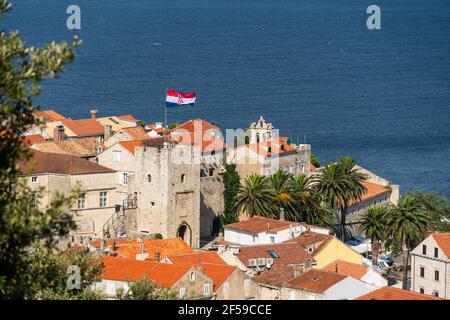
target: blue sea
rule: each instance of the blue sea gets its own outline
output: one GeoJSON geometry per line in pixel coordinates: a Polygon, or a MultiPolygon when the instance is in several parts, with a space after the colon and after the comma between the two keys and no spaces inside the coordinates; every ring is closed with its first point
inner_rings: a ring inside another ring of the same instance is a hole
{"type": "Polygon", "coordinates": [[[164,120],[164,96],[166,88],[197,92],[198,100],[195,108],[169,109],[168,122],[179,122],[192,118],[204,118],[224,128],[246,127],[262,115],[295,143],[308,142],[323,164],[346,154],[355,157],[361,165],[400,185],[403,193],[417,188],[436,191],[450,198],[450,0],[381,0],[375,1],[345,0],[71,0],[12,0],[15,9],[1,22],[0,28],[18,29],[28,45],[38,45],[55,40],[69,40],[76,34],[85,41],[77,51],[77,59],[58,79],[48,81],[38,102],[44,108],[52,108],[65,115],[75,118],[88,117],[90,108],[98,108],[101,116],[130,113],[146,122],[164,120]],[[66,8],[74,3],[81,8],[81,30],[68,30],[66,26],[66,8]],[[377,4],[381,9],[381,30],[367,30],[367,6],[377,4]]]}

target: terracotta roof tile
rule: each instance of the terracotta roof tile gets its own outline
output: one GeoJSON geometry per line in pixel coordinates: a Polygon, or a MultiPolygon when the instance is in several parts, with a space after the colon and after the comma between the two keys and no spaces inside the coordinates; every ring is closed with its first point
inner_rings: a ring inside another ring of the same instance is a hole
{"type": "Polygon", "coordinates": [[[119,141],[120,146],[121,145],[128,151],[132,154],[134,155],[135,153],[135,148],[140,146],[142,145],[142,141],[138,140],[132,140],[130,141],[119,141]]]}
{"type": "Polygon", "coordinates": [[[33,148],[43,152],[57,153],[74,155],[80,157],[92,156],[98,153],[98,151],[104,149],[104,145],[99,142],[97,138],[79,138],[81,139],[76,139],[57,141],[46,141],[40,142],[35,144],[33,148]]]}
{"type": "Polygon", "coordinates": [[[201,151],[208,153],[212,151],[223,151],[226,147],[221,134],[220,128],[204,120],[200,119],[192,119],[180,125],[172,130],[171,133],[173,140],[182,143],[187,143],[200,146],[201,151]]]}
{"type": "Polygon", "coordinates": [[[387,286],[382,288],[375,290],[365,295],[359,297],[355,300],[443,300],[436,297],[418,293],[397,288],[387,286]]]}
{"type": "Polygon", "coordinates": [[[447,257],[448,258],[450,258],[450,233],[433,233],[431,235],[437,243],[440,248],[447,257]]]}
{"type": "Polygon", "coordinates": [[[128,115],[120,115],[116,117],[122,120],[136,122],[140,122],[140,120],[135,118],[130,114],[126,114],[128,115]]]}
{"type": "Polygon", "coordinates": [[[121,281],[136,281],[145,276],[154,282],[158,285],[166,288],[170,288],[188,272],[192,267],[185,265],[176,265],[146,261],[141,261],[108,256],[103,256],[102,258],[104,266],[103,272],[100,278],[105,279],[121,281]]]}
{"type": "Polygon", "coordinates": [[[329,236],[320,243],[318,247],[316,247],[312,255],[313,257],[315,256],[323,250],[335,237],[333,236],[329,236]]]}
{"type": "Polygon", "coordinates": [[[225,224],[225,228],[230,229],[234,229],[251,233],[256,234],[262,232],[273,231],[277,231],[287,229],[291,226],[298,226],[300,223],[290,221],[274,219],[267,218],[259,216],[255,216],[249,219],[226,225],[225,224]]]}
{"type": "Polygon", "coordinates": [[[24,140],[28,143],[26,144],[32,145],[36,143],[45,142],[46,140],[40,135],[30,135],[26,136],[23,136],[24,140]]]}
{"type": "Polygon", "coordinates": [[[233,272],[237,270],[236,267],[232,266],[224,265],[220,264],[202,263],[201,266],[201,271],[208,277],[212,280],[213,280],[213,291],[216,292],[220,287],[223,283],[225,281],[231,276],[233,272]]]}
{"type": "Polygon", "coordinates": [[[280,155],[297,150],[296,146],[286,143],[285,139],[279,138],[279,140],[274,142],[270,140],[258,143],[249,144],[245,146],[247,148],[258,154],[266,157],[270,157],[274,155],[280,155]]]}
{"type": "Polygon", "coordinates": [[[348,277],[347,276],[339,274],[317,270],[310,270],[305,273],[294,279],[287,281],[284,286],[297,289],[304,290],[316,293],[322,294],[331,287],[341,281],[348,277]]]}
{"type": "Polygon", "coordinates": [[[68,119],[64,119],[60,122],[65,126],[77,136],[77,137],[104,135],[104,127],[101,123],[94,119],[84,119],[76,120],[68,119]]]}
{"type": "Polygon", "coordinates": [[[279,287],[284,283],[294,278],[294,267],[291,265],[277,265],[272,268],[261,273],[254,278],[255,282],[258,283],[274,287],[279,287]]]}
{"type": "Polygon", "coordinates": [[[51,109],[46,109],[48,110],[43,110],[37,111],[33,113],[36,117],[42,118],[43,120],[47,122],[58,121],[65,119],[67,119],[64,116],[51,109]]]}
{"type": "Polygon", "coordinates": [[[339,260],[337,260],[329,264],[322,269],[324,271],[333,272],[348,276],[350,276],[356,279],[361,279],[368,271],[368,266],[362,265],[357,264],[339,260]]]}
{"type": "Polygon", "coordinates": [[[149,136],[141,126],[137,126],[133,127],[123,128],[122,130],[132,137],[132,139],[136,140],[140,140],[149,139],[149,136]]]}
{"type": "MultiPolygon", "coordinates": [[[[159,253],[161,259],[167,256],[183,254],[190,254],[194,252],[193,249],[180,238],[170,238],[166,239],[144,239],[144,247],[150,260],[154,259],[155,253],[159,253]]],[[[125,238],[123,239],[116,239],[116,251],[119,257],[126,258],[135,259],[136,255],[141,252],[141,246],[137,239],[131,238],[125,238]]],[[[91,241],[90,245],[95,248],[101,248],[101,240],[91,241]]],[[[107,240],[107,246],[111,248],[115,240],[107,240]]]]}
{"type": "Polygon", "coordinates": [[[193,266],[203,263],[215,264],[220,265],[227,265],[227,263],[218,255],[216,251],[211,251],[207,252],[198,252],[186,254],[170,255],[168,257],[171,262],[175,264],[181,263],[184,264],[189,264],[193,266]]]}
{"type": "Polygon", "coordinates": [[[289,240],[288,240],[283,243],[295,243],[302,246],[303,247],[312,246],[310,245],[316,244],[320,245],[321,242],[325,240],[334,237],[330,235],[326,235],[314,232],[308,231],[310,232],[305,232],[299,236],[289,240]]]}
{"type": "Polygon", "coordinates": [[[251,246],[247,246],[239,247],[239,251],[236,255],[237,257],[245,266],[249,266],[249,259],[268,258],[273,258],[274,265],[291,264],[299,264],[304,263],[308,258],[312,263],[316,261],[308,254],[304,248],[294,243],[282,243],[278,244],[259,245],[251,246]],[[275,258],[268,251],[272,251],[279,257],[275,258]]]}
{"type": "Polygon", "coordinates": [[[79,174],[102,173],[110,173],[115,171],[109,168],[104,167],[92,161],[87,160],[71,155],[51,153],[47,153],[36,150],[31,150],[32,155],[31,160],[19,162],[19,170],[24,174],[49,173],[54,173],[75,175],[79,174]]]}
{"type": "Polygon", "coordinates": [[[349,205],[352,205],[356,203],[366,201],[383,194],[387,194],[390,193],[390,190],[383,186],[373,183],[365,181],[361,181],[362,185],[366,186],[367,192],[362,196],[361,201],[353,201],[355,200],[350,201],[349,205]]]}

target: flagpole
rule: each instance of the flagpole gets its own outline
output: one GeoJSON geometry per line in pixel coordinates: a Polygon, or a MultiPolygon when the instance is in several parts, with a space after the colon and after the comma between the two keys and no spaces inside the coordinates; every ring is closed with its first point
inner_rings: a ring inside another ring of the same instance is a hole
{"type": "MultiPolygon", "coordinates": [[[[167,106],[165,102],[165,111],[164,124],[165,129],[167,126],[167,106]]],[[[166,88],[166,95],[165,100],[167,97],[167,92],[168,88],[166,88]]]]}

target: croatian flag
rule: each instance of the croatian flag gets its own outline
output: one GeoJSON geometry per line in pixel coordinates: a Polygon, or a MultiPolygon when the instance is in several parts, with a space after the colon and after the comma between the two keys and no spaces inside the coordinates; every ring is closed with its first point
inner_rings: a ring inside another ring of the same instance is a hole
{"type": "Polygon", "coordinates": [[[195,92],[187,93],[182,93],[174,90],[168,89],[166,92],[166,107],[180,107],[188,105],[193,106],[195,103],[196,98],[196,94],[195,92]]]}

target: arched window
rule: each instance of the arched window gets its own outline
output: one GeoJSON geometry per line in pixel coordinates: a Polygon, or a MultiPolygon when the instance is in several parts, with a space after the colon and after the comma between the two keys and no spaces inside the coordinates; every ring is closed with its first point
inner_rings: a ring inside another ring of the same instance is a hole
{"type": "Polygon", "coordinates": [[[181,176],[181,183],[184,183],[185,181],[186,176],[187,175],[183,174],[181,176]]]}
{"type": "Polygon", "coordinates": [[[256,142],[259,143],[260,141],[260,136],[258,132],[256,135],[256,142]]]}
{"type": "Polygon", "coordinates": [[[149,173],[147,176],[148,183],[149,182],[153,181],[152,180],[152,177],[149,173]]]}

